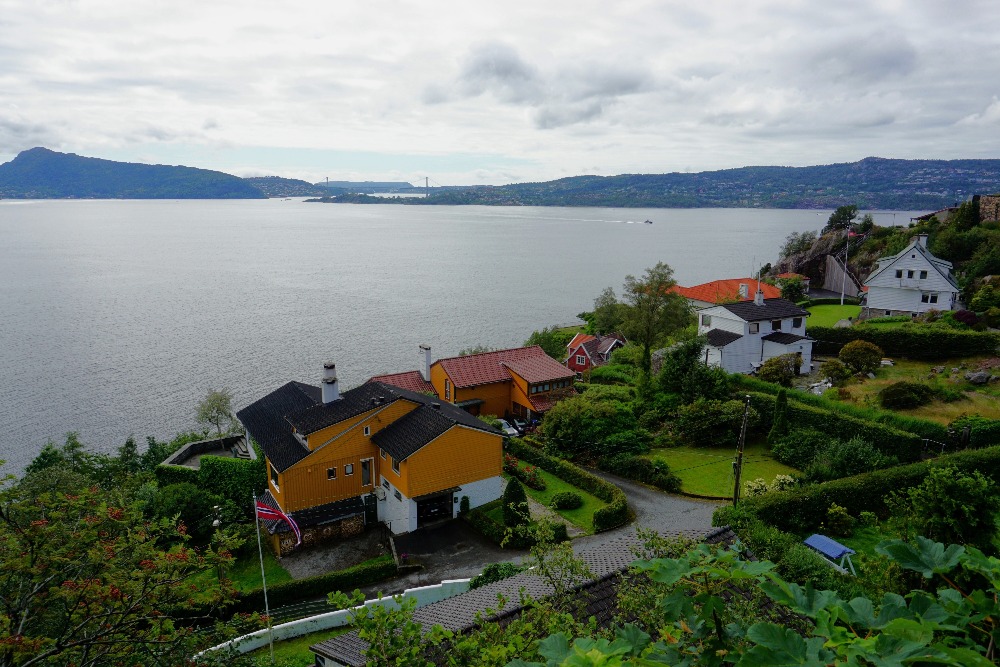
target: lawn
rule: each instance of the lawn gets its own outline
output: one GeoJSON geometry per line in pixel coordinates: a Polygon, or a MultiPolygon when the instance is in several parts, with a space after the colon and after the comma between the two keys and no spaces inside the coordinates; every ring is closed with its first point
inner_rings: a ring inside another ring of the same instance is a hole
{"type": "MultiPolygon", "coordinates": [[[[310,633],[297,638],[274,643],[275,662],[283,667],[313,667],[315,663],[315,655],[309,650],[309,646],[352,630],[352,626],[346,626],[310,633]]],[[[270,665],[270,649],[268,645],[250,653],[256,665],[263,667],[270,665]]]]}
{"type": "MultiPolygon", "coordinates": [[[[232,581],[235,588],[240,591],[248,591],[262,587],[260,562],[257,550],[255,548],[252,552],[248,551],[246,555],[239,557],[225,572],[226,576],[232,581]]],[[[278,562],[271,553],[265,548],[264,553],[264,564],[267,581],[269,585],[291,581],[292,577],[278,562]]],[[[216,570],[214,569],[199,574],[194,580],[214,579],[218,576],[216,570]]]]}
{"type": "Polygon", "coordinates": [[[859,305],[817,305],[806,308],[811,314],[807,321],[807,326],[830,327],[834,326],[837,322],[843,319],[856,318],[860,314],[861,308],[859,305]]]}
{"type": "MultiPolygon", "coordinates": [[[[682,480],[681,492],[707,496],[731,497],[733,492],[733,464],[736,454],[735,448],[721,448],[681,446],[652,450],[645,458],[662,460],[669,465],[671,470],[682,480]]],[[[764,441],[746,445],[744,453],[744,464],[742,479],[744,483],[758,477],[770,483],[778,473],[790,475],[800,472],[773,459],[764,441]]]]}
{"type": "Polygon", "coordinates": [[[600,508],[605,507],[607,503],[585,491],[575,487],[546,471],[538,469],[539,474],[546,484],[546,488],[543,492],[524,486],[526,493],[533,499],[546,507],[550,507],[551,500],[556,493],[567,491],[579,494],[583,499],[583,505],[577,509],[569,510],[553,510],[568,521],[575,525],[588,534],[594,534],[593,513],[600,508]]]}
{"type": "Polygon", "coordinates": [[[1000,419],[1000,397],[995,396],[994,387],[975,387],[964,380],[964,374],[977,366],[979,362],[988,357],[974,357],[935,361],[918,361],[895,359],[894,366],[880,368],[876,373],[876,378],[856,380],[839,391],[828,391],[830,398],[845,400],[861,405],[871,404],[879,407],[878,394],[886,385],[903,380],[928,384],[936,384],[944,388],[965,392],[965,398],[951,402],[935,401],[915,409],[896,411],[902,414],[947,424],[963,414],[975,414],[992,419],[1000,419]],[[945,367],[946,373],[931,374],[932,367],[945,367]],[[951,369],[963,366],[958,373],[952,373],[951,369]]]}

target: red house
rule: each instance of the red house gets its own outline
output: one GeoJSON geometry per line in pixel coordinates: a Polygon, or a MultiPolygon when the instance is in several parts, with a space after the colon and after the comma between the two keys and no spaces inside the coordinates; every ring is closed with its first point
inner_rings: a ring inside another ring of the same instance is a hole
{"type": "Polygon", "coordinates": [[[585,372],[593,368],[606,364],[609,360],[614,349],[625,345],[626,339],[619,332],[606,335],[592,335],[579,333],[567,344],[567,357],[566,364],[568,368],[576,373],[578,378],[585,372]]]}

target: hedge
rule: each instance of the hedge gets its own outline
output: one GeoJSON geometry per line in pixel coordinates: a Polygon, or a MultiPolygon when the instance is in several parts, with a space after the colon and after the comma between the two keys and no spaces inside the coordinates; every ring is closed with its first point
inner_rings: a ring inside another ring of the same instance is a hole
{"type": "Polygon", "coordinates": [[[966,425],[970,428],[969,447],[978,448],[1000,445],[1000,420],[990,419],[976,415],[967,415],[957,419],[950,425],[959,435],[966,425]]]}
{"type": "Polygon", "coordinates": [[[755,519],[790,532],[803,533],[815,530],[826,520],[827,511],[833,502],[844,507],[853,517],[865,510],[885,518],[887,511],[885,500],[893,492],[917,486],[922,482],[932,467],[953,466],[964,472],[979,471],[996,481],[1000,481],[1000,446],[985,449],[964,451],[939,457],[931,461],[911,464],[780,492],[773,492],[743,500],[737,508],[730,506],[718,508],[713,515],[713,525],[743,525],[755,519]]]}
{"type": "MultiPolygon", "coordinates": [[[[462,516],[463,520],[467,522],[472,528],[488,539],[505,548],[524,549],[531,547],[536,543],[533,535],[513,532],[508,536],[508,528],[501,522],[497,521],[487,513],[501,505],[502,499],[497,499],[471,510],[462,516]]],[[[554,539],[559,542],[568,540],[568,534],[566,525],[562,523],[554,523],[554,539]]]]}
{"type": "Polygon", "coordinates": [[[521,459],[541,468],[572,485],[589,492],[609,504],[593,512],[593,521],[595,532],[602,532],[626,524],[631,519],[625,494],[620,488],[588,472],[568,461],[550,456],[539,450],[515,440],[510,440],[506,446],[509,452],[521,459]]]}
{"type": "Polygon", "coordinates": [[[159,486],[163,487],[175,484],[184,483],[190,483],[198,486],[201,483],[199,470],[181,465],[167,465],[161,464],[156,467],[155,474],[159,486]]]}
{"type": "Polygon", "coordinates": [[[200,462],[200,478],[202,486],[209,491],[231,500],[240,507],[251,507],[254,492],[261,494],[266,487],[266,477],[264,459],[250,460],[212,456],[203,456],[200,462]]]}
{"type": "MultiPolygon", "coordinates": [[[[840,297],[825,297],[823,298],[807,299],[799,305],[806,307],[821,305],[840,305],[841,301],[840,297]]],[[[855,297],[846,297],[842,300],[844,305],[858,305],[861,301],[855,297]]]]}
{"type": "Polygon", "coordinates": [[[854,340],[866,340],[878,346],[888,355],[924,360],[935,360],[959,357],[996,354],[1000,343],[1000,334],[992,332],[979,332],[916,324],[897,327],[879,327],[860,324],[849,328],[810,327],[808,333],[815,341],[814,352],[822,354],[836,354],[843,345],[854,340]]]}
{"type": "MultiPolygon", "coordinates": [[[[923,451],[923,441],[920,436],[877,423],[845,414],[838,414],[796,401],[789,395],[787,411],[790,428],[811,428],[828,434],[833,437],[844,440],[859,437],[869,442],[885,455],[897,457],[902,463],[918,461],[923,451]]],[[[776,400],[775,396],[758,392],[747,392],[751,399],[751,405],[760,413],[764,430],[770,430],[776,400]]]]}
{"type": "MultiPolygon", "coordinates": [[[[393,577],[397,574],[397,568],[391,555],[388,554],[350,568],[325,574],[268,586],[267,591],[269,606],[273,608],[321,597],[332,591],[349,591],[393,577]]],[[[239,594],[232,609],[233,613],[241,612],[248,613],[264,610],[264,598],[263,587],[239,594]]]]}
{"type": "MultiPolygon", "coordinates": [[[[948,432],[944,425],[932,421],[895,413],[890,411],[863,407],[826,398],[811,393],[793,389],[785,389],[789,399],[840,414],[852,416],[858,419],[870,421],[885,425],[898,430],[915,434],[921,437],[941,442],[947,442],[948,432]]],[[[731,376],[737,386],[763,393],[776,395],[783,388],[777,384],[765,382],[757,378],[740,374],[731,376]]]]}
{"type": "Polygon", "coordinates": [[[620,454],[601,458],[597,463],[600,469],[625,478],[647,484],[668,492],[675,493],[680,491],[681,481],[670,469],[664,461],[652,461],[648,459],[626,454],[620,454]]]}

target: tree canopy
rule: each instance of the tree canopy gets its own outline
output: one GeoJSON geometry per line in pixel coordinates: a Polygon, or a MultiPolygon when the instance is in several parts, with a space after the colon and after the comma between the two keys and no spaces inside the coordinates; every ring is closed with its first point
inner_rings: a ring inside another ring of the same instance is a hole
{"type": "Polygon", "coordinates": [[[626,276],[623,288],[623,299],[626,306],[622,327],[625,334],[631,341],[641,346],[643,351],[641,364],[643,371],[649,371],[651,354],[654,347],[665,342],[671,334],[685,327],[690,319],[689,306],[684,298],[670,289],[677,284],[673,277],[673,271],[666,263],[660,262],[653,267],[647,269],[641,278],[630,275],[626,276]]]}

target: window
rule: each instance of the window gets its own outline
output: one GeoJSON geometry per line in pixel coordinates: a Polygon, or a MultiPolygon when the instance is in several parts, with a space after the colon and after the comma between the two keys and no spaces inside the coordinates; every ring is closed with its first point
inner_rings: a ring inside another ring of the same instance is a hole
{"type": "Polygon", "coordinates": [[[364,435],[366,436],[370,436],[370,426],[365,426],[364,429],[364,435]]]}
{"type": "Polygon", "coordinates": [[[400,471],[400,461],[394,457],[393,456],[392,463],[392,468],[394,472],[399,473],[400,471]]]}
{"type": "Polygon", "coordinates": [[[750,334],[754,334],[759,333],[759,323],[757,322],[751,322],[753,323],[749,323],[749,332],[750,334]]]}
{"type": "Polygon", "coordinates": [[[352,464],[345,464],[344,469],[344,474],[348,476],[353,475],[354,471],[354,465],[352,464]]]}
{"type": "Polygon", "coordinates": [[[908,279],[912,279],[914,276],[914,271],[912,270],[908,270],[907,273],[907,277],[908,279]]]}
{"type": "Polygon", "coordinates": [[[551,386],[547,383],[545,384],[544,384],[541,390],[544,391],[549,391],[550,387],[551,386]]]}
{"type": "Polygon", "coordinates": [[[394,492],[394,496],[397,501],[401,501],[402,497],[400,491],[396,490],[394,492]]]}
{"type": "Polygon", "coordinates": [[[798,318],[793,318],[792,325],[793,328],[800,328],[802,325],[802,318],[800,317],[796,317],[798,318]]]}
{"type": "Polygon", "coordinates": [[[384,461],[386,458],[386,454],[385,450],[380,448],[379,453],[380,451],[380,456],[384,461]]]}
{"type": "Polygon", "coordinates": [[[361,469],[362,485],[367,486],[372,484],[372,468],[374,459],[369,458],[361,460],[361,469]]]}
{"type": "Polygon", "coordinates": [[[576,358],[576,362],[578,365],[582,365],[586,363],[586,359],[584,355],[577,355],[576,358]]]}
{"type": "Polygon", "coordinates": [[[772,331],[781,331],[781,328],[782,320],[772,320],[771,325],[772,331]]]}
{"type": "Polygon", "coordinates": [[[703,314],[701,317],[701,325],[705,327],[711,327],[711,315],[703,314]]]}
{"type": "Polygon", "coordinates": [[[450,400],[451,396],[451,384],[449,379],[445,379],[445,398],[446,400],[450,400]]]}
{"type": "Polygon", "coordinates": [[[885,310],[884,313],[885,316],[891,316],[891,310],[885,310]]]}
{"type": "Polygon", "coordinates": [[[922,293],[921,298],[922,303],[927,303],[936,304],[938,301],[938,293],[922,293]]]}
{"type": "Polygon", "coordinates": [[[898,278],[902,278],[902,270],[896,270],[895,273],[895,277],[898,278]]]}
{"type": "Polygon", "coordinates": [[[271,482],[275,489],[279,489],[278,478],[278,473],[275,467],[272,464],[270,470],[271,473],[270,478],[271,482]]]}
{"type": "Polygon", "coordinates": [[[388,489],[390,488],[390,484],[388,480],[384,478],[383,479],[382,484],[384,488],[388,489]]]}
{"type": "Polygon", "coordinates": [[[539,386],[535,385],[534,385],[530,387],[530,394],[534,394],[538,393],[539,389],[539,386]]]}
{"type": "Polygon", "coordinates": [[[332,467],[327,469],[327,476],[328,480],[335,480],[337,477],[337,471],[336,467],[332,467]]]}
{"type": "Polygon", "coordinates": [[[922,279],[926,279],[927,277],[927,271],[925,270],[919,272],[919,278],[922,279]]]}

